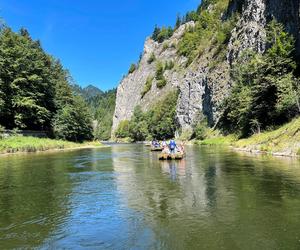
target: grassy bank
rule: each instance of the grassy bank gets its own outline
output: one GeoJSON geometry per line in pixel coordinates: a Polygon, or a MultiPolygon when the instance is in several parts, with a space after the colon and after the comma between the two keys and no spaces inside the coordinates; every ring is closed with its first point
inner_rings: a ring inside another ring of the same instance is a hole
{"type": "Polygon", "coordinates": [[[225,145],[229,146],[231,145],[237,140],[235,136],[231,135],[229,136],[221,136],[210,138],[200,141],[196,141],[196,144],[201,145],[225,145]]]}
{"type": "Polygon", "coordinates": [[[255,135],[251,137],[246,139],[240,140],[234,143],[233,146],[241,149],[250,150],[256,150],[273,154],[288,155],[300,155],[300,118],[298,118],[276,130],[255,135]]]}
{"type": "Polygon", "coordinates": [[[291,122],[273,131],[266,132],[254,135],[246,139],[237,140],[235,136],[219,137],[209,139],[197,142],[197,144],[204,145],[223,145],[232,146],[238,149],[248,151],[252,151],[268,153],[276,155],[280,155],[293,156],[300,155],[300,118],[296,118],[291,122]]]}
{"type": "Polygon", "coordinates": [[[44,138],[26,137],[18,136],[14,136],[4,139],[0,139],[0,154],[10,153],[27,152],[36,152],[52,150],[70,149],[101,146],[100,142],[93,142],[77,143],[59,140],[55,140],[44,138]]]}

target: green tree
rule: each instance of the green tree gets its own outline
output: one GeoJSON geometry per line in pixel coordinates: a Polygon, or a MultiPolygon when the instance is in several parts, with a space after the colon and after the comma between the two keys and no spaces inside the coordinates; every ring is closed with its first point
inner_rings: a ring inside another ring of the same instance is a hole
{"type": "Polygon", "coordinates": [[[19,34],[13,32],[8,28],[1,29],[0,40],[0,66],[1,92],[5,93],[3,100],[3,105],[0,119],[7,128],[13,128],[15,127],[31,129],[49,129],[51,125],[51,121],[52,115],[55,110],[54,97],[54,86],[51,80],[51,58],[45,54],[41,47],[39,42],[32,41],[27,30],[22,29],[19,34]]]}
{"type": "Polygon", "coordinates": [[[162,27],[162,30],[161,28],[160,32],[157,37],[156,41],[160,43],[161,43],[167,39],[168,39],[172,36],[174,31],[173,31],[172,27],[168,26],[170,27],[165,28],[167,27],[162,27]]]}
{"type": "Polygon", "coordinates": [[[185,22],[196,21],[200,20],[199,19],[199,15],[196,13],[198,12],[192,11],[187,13],[185,18],[185,22]]]}
{"type": "Polygon", "coordinates": [[[151,38],[155,41],[157,41],[158,37],[158,35],[159,35],[161,30],[160,29],[156,24],[151,38]]]}
{"type": "Polygon", "coordinates": [[[53,58],[52,57],[51,70],[51,75],[49,76],[55,87],[54,98],[55,108],[58,110],[62,108],[66,105],[72,103],[73,99],[73,95],[72,90],[70,83],[73,83],[73,80],[68,70],[65,70],[62,65],[60,61],[53,58]]]}
{"type": "Polygon", "coordinates": [[[40,41],[34,41],[27,30],[23,28],[17,33],[13,32],[9,27],[1,27],[0,34],[0,125],[10,129],[21,129],[44,130],[49,132],[49,134],[53,134],[53,129],[58,137],[73,140],[91,139],[91,126],[89,110],[78,98],[74,98],[70,85],[72,79],[68,71],[64,69],[60,62],[44,51],[41,46],[40,41]],[[55,123],[55,130],[53,127],[55,123]]]}
{"type": "Polygon", "coordinates": [[[126,138],[130,137],[129,126],[129,120],[124,120],[119,123],[118,127],[115,132],[115,137],[118,138],[126,138]]]}
{"type": "MultiPolygon", "coordinates": [[[[292,75],[296,67],[296,64],[293,58],[293,54],[295,41],[291,35],[284,31],[284,26],[274,20],[268,25],[267,32],[267,42],[269,43],[270,47],[265,54],[261,58],[261,60],[258,64],[256,77],[254,78],[252,90],[253,100],[251,107],[251,119],[257,119],[264,129],[268,126],[280,124],[286,121],[290,118],[286,111],[291,110],[292,106],[295,106],[295,99],[292,104],[286,94],[282,95],[282,90],[292,89],[294,85],[292,75]]],[[[288,96],[294,92],[289,92],[288,96]]]]}
{"type": "Polygon", "coordinates": [[[129,72],[127,73],[132,74],[137,68],[136,64],[131,64],[130,69],[129,67],[129,72]]]}
{"type": "Polygon", "coordinates": [[[228,1],[202,1],[202,3],[196,12],[195,11],[189,12],[185,15],[183,22],[184,23],[191,21],[195,21],[195,26],[188,28],[180,40],[178,44],[178,48],[177,52],[179,55],[187,57],[188,60],[186,66],[190,65],[195,59],[202,55],[205,49],[209,47],[215,49],[214,55],[219,57],[223,60],[226,53],[226,45],[229,41],[231,36],[231,30],[235,27],[236,21],[236,16],[234,15],[227,19],[223,21],[221,17],[226,10],[228,6],[228,1]],[[208,10],[208,6],[214,2],[214,7],[208,10]]]}
{"type": "Polygon", "coordinates": [[[95,119],[97,120],[98,124],[96,130],[95,136],[97,139],[104,140],[109,140],[111,136],[111,132],[113,121],[113,117],[115,108],[116,98],[116,89],[114,89],[104,93],[103,95],[96,97],[94,101],[90,105],[94,106],[95,112],[95,119]]]}
{"type": "Polygon", "coordinates": [[[166,96],[160,101],[148,112],[146,116],[148,120],[148,128],[150,135],[154,138],[161,139],[174,137],[175,132],[177,128],[176,115],[176,110],[178,95],[177,91],[175,91],[170,93],[166,96]]]}
{"type": "Polygon", "coordinates": [[[154,138],[161,139],[174,137],[175,132],[177,128],[176,115],[176,108],[178,96],[177,90],[166,95],[163,99],[159,101],[147,112],[143,112],[140,106],[137,106],[134,111],[131,121],[122,121],[119,125],[114,135],[118,138],[123,138],[130,137],[134,141],[143,141],[149,138],[154,138]]]}
{"type": "Polygon", "coordinates": [[[182,22],[181,16],[178,14],[177,15],[175,27],[175,29],[177,29],[181,26],[182,22]]]}
{"type": "Polygon", "coordinates": [[[269,127],[279,125],[291,119],[299,109],[298,106],[299,100],[297,96],[299,92],[299,86],[298,82],[293,75],[296,65],[293,58],[294,44],[294,38],[285,31],[283,25],[274,20],[267,25],[267,41],[270,48],[262,55],[256,54],[252,52],[247,52],[234,66],[232,73],[233,78],[235,82],[230,96],[225,101],[223,120],[223,124],[232,131],[240,131],[243,137],[252,133],[260,131],[269,127]]]}
{"type": "Polygon", "coordinates": [[[137,106],[134,111],[133,116],[129,124],[130,137],[135,141],[144,141],[147,137],[149,133],[148,130],[148,126],[145,114],[142,111],[141,107],[139,106],[137,106]]]}
{"type": "Polygon", "coordinates": [[[86,140],[91,140],[93,137],[92,116],[88,107],[80,95],[73,98],[73,103],[65,106],[59,111],[55,117],[54,122],[54,132],[56,137],[61,139],[79,142],[86,140]]]}
{"type": "Polygon", "coordinates": [[[3,118],[3,110],[5,105],[4,101],[5,99],[5,95],[3,91],[4,87],[3,86],[3,82],[0,78],[0,117],[2,116],[3,118]]]}

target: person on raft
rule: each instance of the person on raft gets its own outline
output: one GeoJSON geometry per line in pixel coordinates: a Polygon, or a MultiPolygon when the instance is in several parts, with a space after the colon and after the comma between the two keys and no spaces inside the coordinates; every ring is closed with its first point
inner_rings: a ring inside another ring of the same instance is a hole
{"type": "Polygon", "coordinates": [[[181,142],[179,147],[177,147],[178,152],[180,153],[184,153],[185,151],[184,143],[182,142],[181,142]]]}
{"type": "Polygon", "coordinates": [[[162,141],[162,146],[163,148],[167,147],[167,143],[165,139],[162,141]]]}
{"type": "Polygon", "coordinates": [[[176,147],[177,147],[176,143],[174,139],[171,139],[169,145],[169,147],[171,154],[175,154],[176,147]]]}
{"type": "Polygon", "coordinates": [[[163,146],[163,148],[162,153],[165,154],[170,154],[170,150],[168,146],[169,145],[167,145],[163,146]]]}
{"type": "Polygon", "coordinates": [[[160,146],[160,144],[156,139],[152,141],[152,146],[155,148],[159,148],[160,146]]]}

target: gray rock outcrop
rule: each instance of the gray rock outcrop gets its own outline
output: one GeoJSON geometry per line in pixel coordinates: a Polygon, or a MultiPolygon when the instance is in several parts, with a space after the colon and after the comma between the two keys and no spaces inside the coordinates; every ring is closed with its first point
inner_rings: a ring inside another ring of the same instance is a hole
{"type": "Polygon", "coordinates": [[[283,23],[288,31],[296,37],[297,45],[297,51],[300,56],[300,22],[299,18],[300,0],[231,0],[229,6],[228,11],[224,14],[223,19],[228,18],[236,12],[240,12],[240,16],[234,28],[231,33],[231,37],[227,47],[227,55],[223,62],[219,62],[212,67],[211,63],[214,59],[214,48],[207,48],[202,55],[187,68],[183,67],[188,59],[178,56],[176,47],[186,29],[195,25],[193,22],[181,26],[170,39],[161,44],[155,42],[150,38],[146,39],[143,55],[137,70],[123,79],[118,87],[116,108],[113,123],[113,133],[121,121],[130,119],[136,106],[140,105],[143,110],[148,110],[159,98],[163,98],[166,94],[175,89],[179,89],[179,96],[177,106],[177,119],[180,126],[184,129],[189,129],[197,120],[200,112],[206,115],[211,126],[218,122],[221,112],[220,105],[229,92],[232,84],[230,77],[230,68],[232,64],[241,54],[245,49],[251,49],[260,53],[264,52],[266,48],[265,40],[267,23],[274,18],[283,23]],[[154,79],[151,89],[143,98],[141,94],[148,76],[154,76],[156,70],[155,63],[149,63],[148,60],[153,53],[157,60],[162,62],[173,61],[175,64],[175,68],[164,73],[167,80],[167,85],[162,89],[156,88],[156,80],[154,79]]]}

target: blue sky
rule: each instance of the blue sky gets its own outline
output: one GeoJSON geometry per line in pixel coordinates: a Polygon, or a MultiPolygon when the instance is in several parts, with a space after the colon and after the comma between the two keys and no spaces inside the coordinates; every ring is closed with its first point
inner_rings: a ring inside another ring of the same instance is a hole
{"type": "Polygon", "coordinates": [[[0,0],[0,16],[5,19],[6,24],[16,31],[23,27],[27,28],[33,38],[41,40],[43,48],[48,52],[61,60],[65,68],[69,69],[75,81],[82,86],[92,84],[104,90],[116,87],[123,75],[127,73],[130,64],[137,61],[142,50],[145,38],[151,34],[155,24],[162,25],[171,25],[175,23],[177,13],[183,14],[190,10],[196,9],[201,0],[171,0],[167,1],[159,0],[92,0],[0,0]]]}

